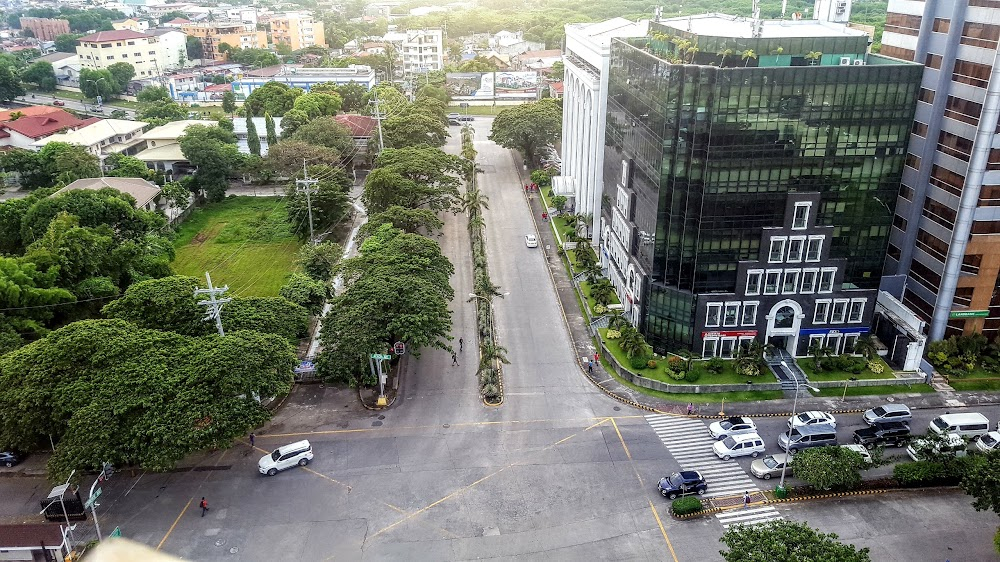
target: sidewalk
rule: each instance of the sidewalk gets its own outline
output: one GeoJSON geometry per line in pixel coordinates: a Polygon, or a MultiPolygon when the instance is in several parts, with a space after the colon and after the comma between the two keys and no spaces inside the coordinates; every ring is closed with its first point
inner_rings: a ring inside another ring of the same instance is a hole
{"type": "MultiPolygon", "coordinates": [[[[523,185],[528,182],[526,173],[519,164],[518,169],[521,176],[519,188],[528,201],[550,275],[558,294],[566,326],[574,345],[581,373],[608,395],[628,405],[652,412],[686,414],[687,399],[677,403],[662,400],[630,388],[607,372],[600,363],[595,363],[593,374],[588,374],[585,363],[596,351],[593,338],[587,329],[586,320],[581,312],[571,280],[557,252],[558,246],[549,222],[541,220],[541,213],[546,212],[540,194],[524,192],[523,185]]],[[[984,392],[922,393],[906,393],[905,388],[901,393],[890,395],[895,400],[903,400],[912,409],[953,408],[1000,403],[1000,394],[984,392]]],[[[695,402],[696,412],[703,417],[718,417],[725,415],[791,415],[793,399],[777,399],[764,401],[726,403],[723,414],[723,403],[701,401],[695,402]]],[[[800,391],[797,411],[822,410],[836,412],[862,411],[888,401],[886,395],[847,397],[845,401],[838,398],[819,398],[806,395],[807,391],[800,391]]],[[[517,164],[521,159],[511,150],[511,156],[517,164]]]]}

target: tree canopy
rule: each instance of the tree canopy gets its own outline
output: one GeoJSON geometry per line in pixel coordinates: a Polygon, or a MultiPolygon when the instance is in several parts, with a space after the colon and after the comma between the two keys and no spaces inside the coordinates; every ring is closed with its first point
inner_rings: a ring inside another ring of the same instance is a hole
{"type": "Polygon", "coordinates": [[[849,562],[871,562],[868,548],[858,549],[854,546],[837,542],[838,535],[821,533],[811,528],[807,524],[785,520],[778,520],[759,525],[735,525],[726,530],[720,540],[729,550],[720,551],[725,562],[805,562],[826,561],[849,562]]]}
{"type": "Polygon", "coordinates": [[[562,110],[557,101],[545,99],[540,101],[511,107],[500,111],[494,120],[489,138],[503,147],[518,150],[533,164],[537,163],[543,155],[544,148],[560,140],[562,120],[562,110]]]}
{"type": "Polygon", "coordinates": [[[186,159],[198,168],[194,180],[198,189],[204,190],[209,200],[218,201],[225,197],[225,193],[228,186],[228,178],[242,160],[233,134],[220,127],[203,125],[193,125],[186,128],[183,135],[179,139],[179,144],[186,159]]]}
{"type": "Polygon", "coordinates": [[[293,88],[281,82],[271,81],[254,90],[247,98],[243,108],[247,115],[262,116],[265,112],[275,116],[282,116],[288,111],[294,108],[295,100],[305,92],[299,88],[293,88]]]}
{"type": "Polygon", "coordinates": [[[426,206],[434,210],[449,210],[459,196],[458,190],[459,180],[455,175],[461,168],[460,158],[445,153],[439,149],[424,146],[398,149],[384,149],[375,161],[376,166],[366,179],[362,200],[370,213],[379,213],[395,205],[410,208],[426,206]]]}

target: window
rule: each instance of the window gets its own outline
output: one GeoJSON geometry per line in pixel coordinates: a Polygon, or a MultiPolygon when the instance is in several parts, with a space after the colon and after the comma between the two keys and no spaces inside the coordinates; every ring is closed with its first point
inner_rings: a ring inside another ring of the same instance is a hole
{"type": "Polygon", "coordinates": [[[807,226],[811,204],[811,203],[806,202],[804,203],[796,203],[794,207],[794,211],[792,227],[794,229],[805,229],[807,226]]]}
{"type": "Polygon", "coordinates": [[[109,55],[105,58],[108,60],[114,60],[114,56],[113,55],[109,55]]]}
{"type": "Polygon", "coordinates": [[[900,230],[905,232],[907,224],[907,221],[903,217],[899,215],[895,215],[893,219],[893,225],[900,230]]]}
{"type": "Polygon", "coordinates": [[[950,26],[950,20],[947,19],[935,18],[933,22],[933,26],[932,28],[933,32],[942,33],[948,33],[950,26]]]}
{"type": "Polygon", "coordinates": [[[142,56],[141,52],[134,52],[134,56],[136,57],[140,57],[142,56]]]}
{"type": "Polygon", "coordinates": [[[888,12],[886,16],[885,31],[914,36],[918,36],[922,17],[918,15],[898,14],[899,13],[888,12]]]}
{"type": "Polygon", "coordinates": [[[836,268],[831,268],[829,269],[823,269],[820,274],[820,280],[817,292],[824,293],[832,292],[836,270],[836,268]]]}
{"type": "Polygon", "coordinates": [[[737,325],[740,308],[740,303],[736,302],[727,302],[725,304],[723,325],[726,327],[733,327],[737,325]]]}
{"type": "Polygon", "coordinates": [[[862,321],[865,304],[865,299],[856,299],[851,301],[848,316],[848,323],[859,323],[862,321]]]}
{"type": "Polygon", "coordinates": [[[913,124],[911,131],[914,134],[921,137],[926,138],[928,129],[927,125],[916,120],[913,124]]]}
{"type": "Polygon", "coordinates": [[[945,154],[949,155],[967,162],[969,161],[973,145],[972,141],[963,137],[942,130],[940,131],[937,146],[938,150],[945,154]]]}
{"type": "Polygon", "coordinates": [[[935,91],[924,88],[920,88],[918,98],[918,100],[925,103],[932,104],[934,100],[935,95],[935,91]]]}
{"type": "Polygon", "coordinates": [[[824,347],[824,341],[825,337],[822,335],[810,335],[809,340],[809,349],[813,349],[817,347],[821,348],[824,347]]]}
{"type": "Polygon", "coordinates": [[[933,69],[940,69],[942,61],[942,57],[943,56],[931,53],[928,53],[925,58],[925,67],[933,69]]]}
{"type": "Polygon", "coordinates": [[[825,324],[829,313],[830,301],[826,300],[817,300],[815,304],[815,310],[813,322],[815,324],[825,324]]]}
{"type": "Polygon", "coordinates": [[[783,261],[784,257],[785,247],[787,239],[782,237],[780,238],[771,238],[769,255],[768,259],[770,263],[779,263],[783,261]]]}
{"type": "Polygon", "coordinates": [[[956,59],[953,72],[952,79],[958,82],[967,84],[981,88],[986,88],[992,71],[992,66],[956,59]]]}
{"type": "Polygon", "coordinates": [[[792,328],[794,325],[795,314],[794,309],[790,306],[783,306],[775,313],[774,324],[774,328],[792,328]]]}
{"type": "Polygon", "coordinates": [[[747,282],[745,294],[750,295],[756,295],[760,293],[763,270],[754,270],[748,271],[747,278],[747,282]]]}
{"type": "Polygon", "coordinates": [[[902,183],[900,185],[899,196],[911,202],[915,193],[912,187],[908,186],[902,183]]]}
{"type": "Polygon", "coordinates": [[[961,196],[965,180],[964,176],[942,167],[934,164],[930,173],[929,183],[944,190],[953,195],[961,196]]]}
{"type": "Polygon", "coordinates": [[[781,271],[770,270],[766,272],[765,280],[764,293],[766,295],[774,295],[778,293],[778,286],[781,275],[781,271]]]}
{"type": "Polygon", "coordinates": [[[879,53],[881,55],[903,60],[908,61],[914,61],[915,55],[915,51],[899,47],[884,44],[879,53]]]}
{"type": "Polygon", "coordinates": [[[788,262],[801,262],[803,254],[805,242],[805,237],[794,237],[789,239],[787,259],[788,262]]]}
{"type": "Polygon", "coordinates": [[[721,343],[721,347],[720,356],[727,359],[732,359],[736,345],[736,338],[722,338],[721,343]]]}
{"type": "Polygon", "coordinates": [[[1000,26],[981,23],[968,22],[964,24],[960,41],[962,44],[994,50],[996,49],[1000,40],[1000,26]]]}
{"type": "Polygon", "coordinates": [[[807,269],[802,271],[802,280],[799,292],[807,294],[815,292],[816,282],[819,271],[814,269],[809,270],[807,269]]]}
{"type": "Polygon", "coordinates": [[[955,210],[927,196],[924,202],[922,215],[939,224],[949,229],[953,228],[957,214],[955,210]]]}
{"type": "Polygon", "coordinates": [[[832,311],[830,319],[830,323],[837,324],[843,323],[845,319],[847,306],[849,301],[845,299],[841,300],[839,299],[833,301],[832,311]]]}
{"type": "Polygon", "coordinates": [[[784,281],[782,287],[782,293],[787,294],[796,292],[799,278],[800,270],[786,270],[784,273],[784,281]]]}
{"type": "Polygon", "coordinates": [[[848,334],[844,336],[844,346],[843,353],[853,353],[856,344],[860,336],[856,334],[848,334]]]}
{"type": "Polygon", "coordinates": [[[983,185],[980,191],[979,206],[1000,206],[1000,185],[983,185]]]}
{"type": "Polygon", "coordinates": [[[948,95],[944,116],[977,126],[982,112],[982,104],[961,98],[948,95]]]}
{"type": "Polygon", "coordinates": [[[962,307],[971,307],[974,294],[974,287],[957,287],[955,293],[953,300],[954,305],[962,307]]]}
{"type": "Polygon", "coordinates": [[[840,354],[839,346],[841,337],[839,333],[837,334],[832,334],[827,336],[826,341],[826,346],[832,350],[834,354],[840,354]]]}
{"type": "Polygon", "coordinates": [[[926,252],[933,257],[944,263],[946,259],[949,247],[948,244],[938,238],[925,230],[920,228],[916,240],[916,246],[926,252]]]}
{"type": "Polygon", "coordinates": [[[722,303],[708,303],[707,308],[706,327],[718,327],[720,323],[722,303]]]}
{"type": "Polygon", "coordinates": [[[741,325],[746,326],[752,326],[756,324],[756,315],[759,302],[747,302],[743,304],[741,325]]]}
{"type": "Polygon", "coordinates": [[[905,160],[905,165],[910,167],[916,170],[920,170],[921,158],[911,153],[907,153],[905,160]]]}
{"type": "Polygon", "coordinates": [[[817,237],[809,237],[806,254],[806,262],[815,262],[820,260],[823,241],[824,237],[821,236],[817,237]]]}

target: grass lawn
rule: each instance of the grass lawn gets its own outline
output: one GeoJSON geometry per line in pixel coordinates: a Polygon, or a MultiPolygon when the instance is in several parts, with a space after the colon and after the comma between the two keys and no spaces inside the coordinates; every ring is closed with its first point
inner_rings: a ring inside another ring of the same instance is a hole
{"type": "MultiPolygon", "coordinates": [[[[848,386],[846,394],[848,396],[885,395],[889,394],[906,393],[930,393],[935,392],[931,386],[926,384],[915,384],[910,386],[890,385],[868,386],[861,387],[857,386],[848,386]]],[[[844,387],[836,387],[834,388],[821,388],[819,393],[812,393],[813,396],[828,397],[839,397],[844,396],[844,387]]]]}
{"type": "Polygon", "coordinates": [[[1000,380],[978,380],[974,378],[962,378],[950,377],[948,384],[958,391],[1000,391],[1000,380]]]}
{"type": "Polygon", "coordinates": [[[231,294],[238,296],[275,296],[289,274],[295,269],[294,260],[300,244],[286,221],[285,203],[276,198],[250,197],[231,197],[221,202],[208,204],[196,210],[180,225],[175,242],[176,256],[172,266],[177,274],[203,278],[206,271],[210,272],[214,285],[229,285],[231,294]]]}
{"type": "Polygon", "coordinates": [[[844,371],[830,371],[816,372],[812,358],[807,357],[797,360],[800,367],[811,381],[826,381],[847,380],[852,377],[860,379],[890,379],[894,378],[893,371],[881,358],[877,357],[873,360],[883,364],[883,372],[879,374],[872,373],[867,367],[858,375],[844,371]]]}
{"type": "MultiPolygon", "coordinates": [[[[626,386],[643,394],[668,402],[673,402],[683,404],[692,403],[696,405],[705,404],[720,403],[724,400],[728,402],[745,402],[778,399],[783,397],[782,391],[747,391],[716,393],[666,393],[634,385],[618,376],[605,356],[601,356],[601,361],[607,371],[619,382],[626,386]]],[[[707,412],[711,414],[716,412],[707,412]]]]}
{"type": "Polygon", "coordinates": [[[470,105],[467,109],[455,104],[447,106],[447,113],[458,113],[462,115],[494,115],[498,113],[502,110],[511,107],[509,106],[475,105],[470,105]]]}

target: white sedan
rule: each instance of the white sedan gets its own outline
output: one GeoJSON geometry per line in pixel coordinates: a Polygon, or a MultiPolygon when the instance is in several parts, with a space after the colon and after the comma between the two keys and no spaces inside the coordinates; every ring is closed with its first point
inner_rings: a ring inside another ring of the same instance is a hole
{"type": "Polygon", "coordinates": [[[536,248],[538,245],[538,241],[536,236],[532,234],[528,234],[530,235],[525,235],[525,243],[528,248],[536,248]]]}
{"type": "Polygon", "coordinates": [[[836,420],[834,416],[826,412],[818,411],[805,411],[789,419],[787,424],[790,429],[801,426],[823,424],[829,425],[835,429],[836,427],[836,420]]]}
{"type": "Polygon", "coordinates": [[[728,436],[756,432],[756,425],[750,418],[742,417],[732,417],[719,421],[710,424],[709,428],[711,436],[716,440],[723,439],[728,436]]]}

